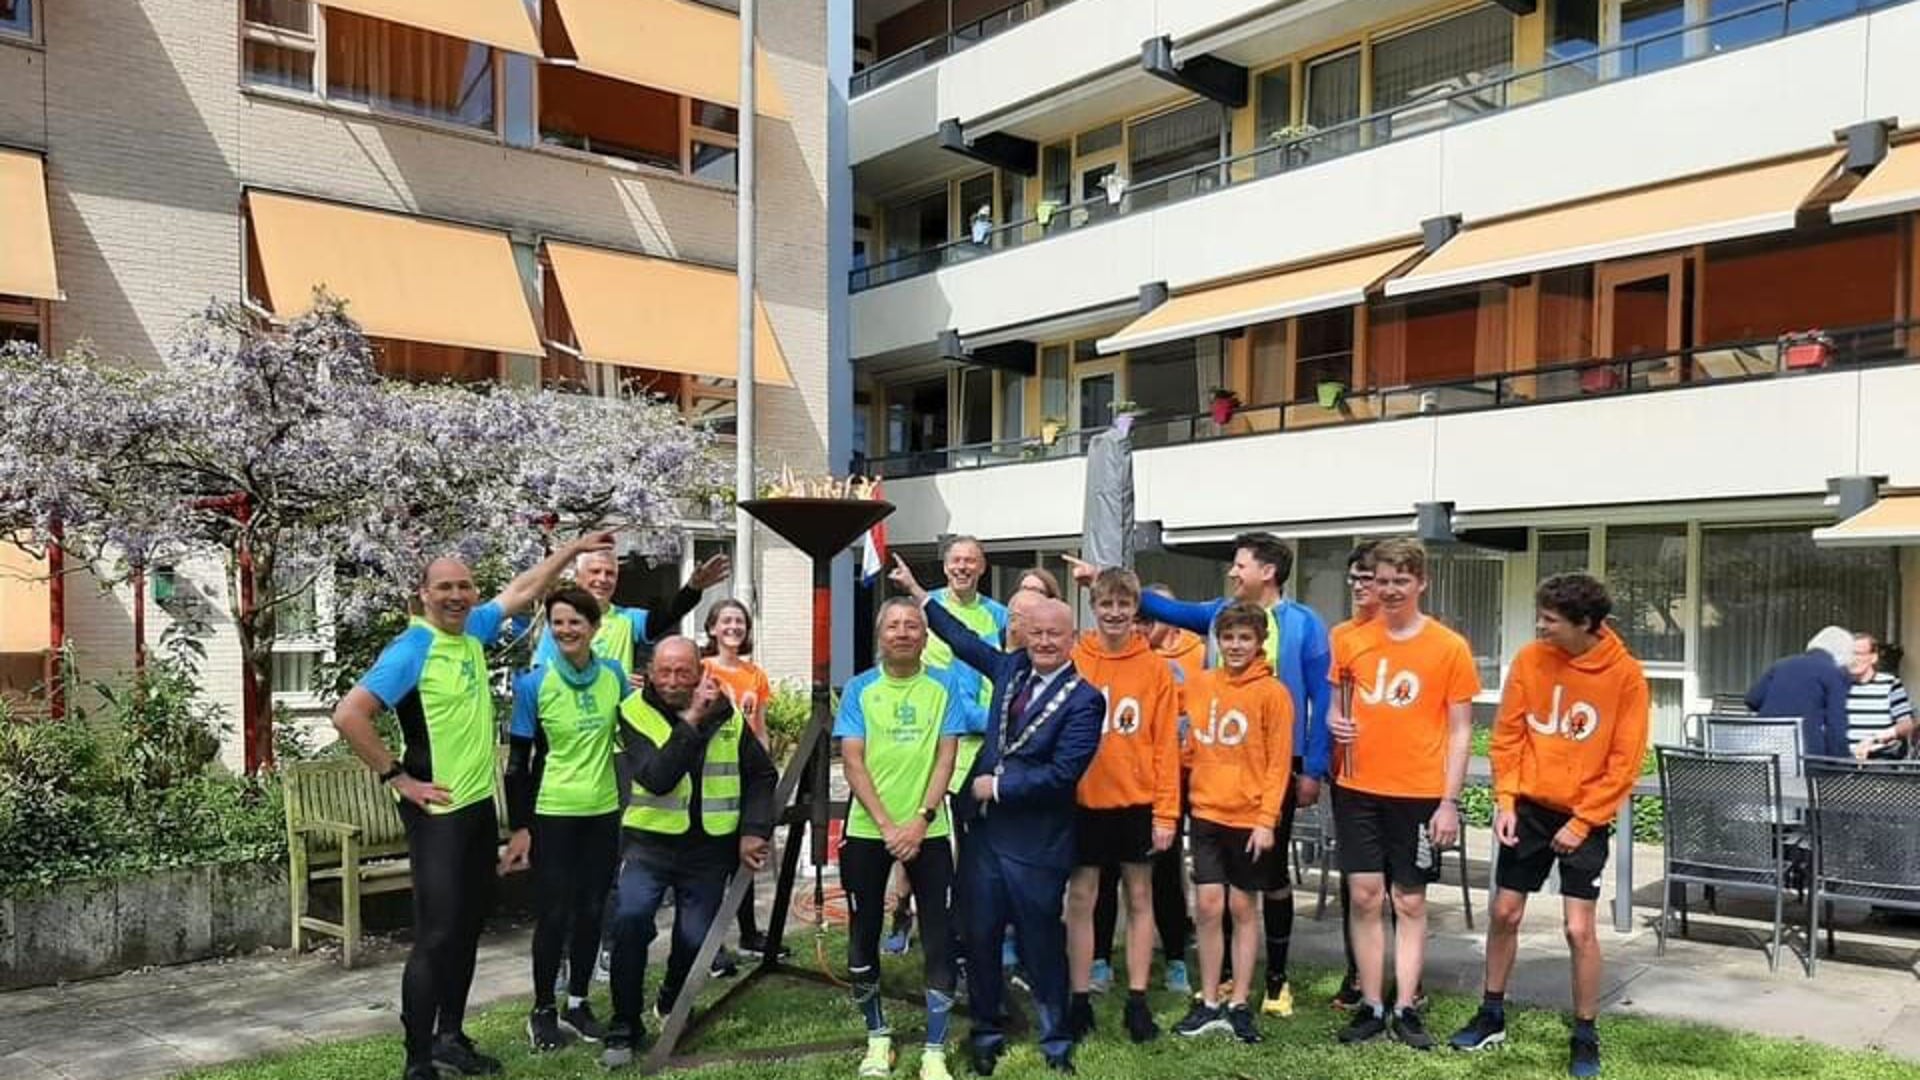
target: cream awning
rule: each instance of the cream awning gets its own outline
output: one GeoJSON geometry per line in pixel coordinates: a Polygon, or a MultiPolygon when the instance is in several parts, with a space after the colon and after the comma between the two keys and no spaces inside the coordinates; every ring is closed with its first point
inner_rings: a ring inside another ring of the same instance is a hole
{"type": "Polygon", "coordinates": [[[50,649],[50,595],[47,564],[30,556],[7,540],[0,538],[0,653],[42,653],[50,649]]]}
{"type": "Polygon", "coordinates": [[[1408,274],[1386,284],[1386,295],[1396,296],[1545,270],[1791,229],[1800,206],[1824,183],[1838,165],[1838,153],[1822,153],[1618,194],[1465,228],[1408,274]]]}
{"type": "Polygon", "coordinates": [[[1878,547],[1920,544],[1920,495],[1884,496],[1866,509],[1832,526],[1814,530],[1812,536],[1818,547],[1878,547]]]}
{"type": "MultiPolygon", "coordinates": [[[[579,66],[593,73],[735,108],[739,105],[740,67],[740,25],[737,15],[686,0],[555,0],[566,36],[579,66]]],[[[787,106],[763,51],[756,47],[756,106],[759,114],[778,119],[788,118],[787,106]]]]}
{"type": "Polygon", "coordinates": [[[65,299],[58,285],[53,251],[43,159],[37,154],[0,148],[0,239],[0,293],[54,300],[65,299]]]}
{"type": "Polygon", "coordinates": [[[1847,197],[1830,208],[1833,222],[1842,223],[1920,210],[1920,139],[1891,147],[1887,155],[1847,197]]]}
{"type": "MultiPolygon", "coordinates": [[[[733,272],[670,260],[551,241],[544,245],[582,356],[595,362],[731,380],[738,374],[738,278],[733,272]]],[[[755,382],[765,385],[793,386],[794,382],[763,305],[755,298],[755,382]]]]}
{"type": "Polygon", "coordinates": [[[1258,277],[1178,295],[1097,344],[1100,353],[1107,354],[1244,327],[1273,320],[1363,303],[1367,290],[1420,251],[1415,244],[1344,259],[1277,271],[1258,277]]]}
{"type": "Polygon", "coordinates": [[[250,219],[272,314],[285,320],[310,309],[316,287],[346,301],[346,313],[372,336],[536,356],[545,354],[507,235],[486,229],[257,191],[248,194],[250,219]]]}
{"type": "Polygon", "coordinates": [[[454,37],[485,43],[515,52],[536,56],[541,55],[539,32],[523,0],[321,0],[325,5],[454,37]]]}

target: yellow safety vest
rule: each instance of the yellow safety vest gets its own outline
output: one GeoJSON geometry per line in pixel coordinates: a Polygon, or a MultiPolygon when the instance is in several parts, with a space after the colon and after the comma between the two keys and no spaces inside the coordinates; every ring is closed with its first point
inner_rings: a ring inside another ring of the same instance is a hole
{"type": "MultiPolygon", "coordinates": [[[[701,826],[708,836],[723,836],[735,833],[739,827],[741,796],[739,749],[744,723],[737,709],[708,740],[701,777],[701,826]]],[[[690,829],[691,776],[683,775],[671,791],[658,796],[629,778],[629,800],[622,819],[624,828],[667,835],[685,835],[690,829]]],[[[629,694],[621,708],[622,719],[633,732],[651,742],[657,750],[665,746],[674,724],[645,701],[640,693],[629,694]]]]}

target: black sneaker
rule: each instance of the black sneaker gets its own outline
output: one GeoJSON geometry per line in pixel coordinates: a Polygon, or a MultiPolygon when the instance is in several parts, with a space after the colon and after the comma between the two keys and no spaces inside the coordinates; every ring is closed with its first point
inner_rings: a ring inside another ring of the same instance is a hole
{"type": "Polygon", "coordinates": [[[478,1052],[470,1038],[463,1033],[443,1034],[437,1036],[432,1051],[432,1057],[435,1064],[467,1076],[492,1075],[502,1073],[502,1063],[497,1059],[478,1052]]]}
{"type": "Polygon", "coordinates": [[[1355,981],[1349,980],[1343,983],[1340,989],[1332,999],[1330,1005],[1334,1010],[1342,1012],[1350,1012],[1360,1007],[1364,999],[1360,989],[1355,981]]]}
{"type": "Polygon", "coordinates": [[[1128,997],[1124,1012],[1124,1023],[1130,1039],[1136,1044],[1148,1042],[1158,1037],[1160,1029],[1154,1020],[1147,1002],[1144,997],[1128,997]]]}
{"type": "Polygon", "coordinates": [[[1075,994],[1070,1000],[1066,1021],[1068,1035],[1077,1044],[1095,1031],[1096,1021],[1090,1000],[1085,995],[1075,994]]]}
{"type": "Polygon", "coordinates": [[[557,1010],[552,1006],[532,1009],[527,1019],[526,1030],[532,1050],[536,1053],[552,1052],[563,1048],[568,1042],[560,1027],[557,1010]]]}
{"type": "Polygon", "coordinates": [[[1213,1032],[1231,1033],[1233,1029],[1225,1014],[1225,1010],[1219,1006],[1209,1007],[1202,1001],[1194,1001],[1186,1016],[1174,1026],[1173,1030],[1176,1035],[1183,1037],[1195,1037],[1213,1032]]]}
{"type": "Polygon", "coordinates": [[[610,1034],[606,1040],[599,1062],[606,1069],[616,1069],[628,1067],[633,1061],[635,1049],[634,1040],[624,1034],[610,1034]]]}
{"type": "Polygon", "coordinates": [[[1253,1013],[1246,1004],[1230,1006],[1226,1011],[1226,1017],[1233,1036],[1243,1044],[1256,1044],[1263,1041],[1262,1037],[1255,1025],[1253,1013]]]}
{"type": "Polygon", "coordinates": [[[1570,1054],[1569,1075],[1578,1078],[1591,1078],[1601,1076],[1600,1047],[1597,1034],[1574,1033],[1570,1041],[1570,1054]]]}
{"type": "Polygon", "coordinates": [[[738,974],[738,965],[733,955],[723,947],[715,955],[710,968],[710,978],[732,978],[738,974]]]}
{"type": "Polygon", "coordinates": [[[1341,1044],[1358,1044],[1370,1042],[1387,1033],[1388,1025],[1385,1015],[1364,1003],[1351,1011],[1349,1023],[1336,1035],[1341,1044]]]}
{"type": "Polygon", "coordinates": [[[1493,1048],[1505,1042],[1506,1035],[1503,1011],[1496,1011],[1483,1004],[1468,1023],[1450,1038],[1449,1044],[1453,1049],[1463,1051],[1479,1051],[1493,1048]]]}
{"type": "MultiPolygon", "coordinates": [[[[757,958],[764,958],[767,951],[767,940],[764,933],[742,936],[738,944],[738,950],[740,954],[757,958]]],[[[791,950],[783,944],[774,959],[778,961],[787,959],[791,954],[791,950]]]]}
{"type": "Polygon", "coordinates": [[[407,1065],[403,1072],[403,1080],[440,1080],[439,1073],[431,1063],[419,1063],[407,1065]]]}
{"type": "Polygon", "coordinates": [[[1432,1050],[1436,1044],[1434,1039],[1426,1030],[1420,1013],[1413,1007],[1399,1009],[1393,1016],[1391,1028],[1392,1037],[1402,1044],[1417,1050],[1432,1050]]]}
{"type": "Polygon", "coordinates": [[[606,1028],[594,1015],[589,1004],[583,1000],[579,1006],[568,1008],[558,1016],[559,1025],[565,1030],[571,1031],[575,1036],[587,1043],[602,1043],[606,1037],[606,1028]]]}

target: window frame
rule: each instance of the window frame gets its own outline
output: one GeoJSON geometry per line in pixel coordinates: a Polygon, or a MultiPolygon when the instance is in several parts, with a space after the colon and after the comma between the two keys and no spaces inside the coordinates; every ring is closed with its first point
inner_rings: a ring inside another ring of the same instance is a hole
{"type": "Polygon", "coordinates": [[[681,172],[684,177],[696,182],[734,190],[738,188],[739,148],[738,128],[743,123],[750,122],[739,109],[701,99],[702,103],[733,111],[736,119],[734,133],[695,124],[695,98],[680,94],[682,143],[681,152],[681,172]],[[696,144],[732,150],[735,158],[735,178],[732,185],[698,176],[694,173],[694,148],[696,144]]]}
{"type": "Polygon", "coordinates": [[[34,344],[43,354],[50,349],[52,306],[47,300],[0,293],[0,321],[13,325],[33,326],[35,330],[34,344]]]}
{"type": "Polygon", "coordinates": [[[27,29],[24,33],[4,23],[0,23],[0,43],[25,45],[44,48],[44,34],[43,30],[44,14],[43,9],[35,5],[35,0],[23,0],[26,6],[27,16],[27,29]]]}

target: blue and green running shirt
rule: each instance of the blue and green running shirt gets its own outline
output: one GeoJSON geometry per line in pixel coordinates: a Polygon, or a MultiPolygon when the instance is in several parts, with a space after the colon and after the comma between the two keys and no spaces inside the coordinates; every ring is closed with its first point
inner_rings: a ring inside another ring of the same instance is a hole
{"type": "MultiPolygon", "coordinates": [[[[644,608],[610,605],[605,610],[592,642],[592,649],[596,656],[615,661],[624,672],[635,670],[636,645],[651,645],[645,634],[650,611],[644,608]]],[[[533,653],[533,665],[538,666],[549,665],[560,655],[548,627],[543,625],[533,653]]]]}
{"type": "MultiPolygon", "coordinates": [[[[976,594],[973,604],[962,604],[946,587],[931,592],[931,602],[938,602],[978,636],[998,648],[1004,647],[1008,616],[1005,606],[983,594],[976,594]]],[[[923,662],[932,669],[953,669],[970,674],[977,689],[977,705],[983,714],[990,706],[993,688],[983,674],[956,660],[950,647],[935,635],[929,634],[922,655],[923,662]]],[[[962,738],[951,789],[956,792],[976,759],[983,743],[982,736],[970,733],[962,738]]]]}
{"type": "Polygon", "coordinates": [[[402,760],[411,776],[439,784],[451,794],[450,803],[430,807],[433,813],[448,813],[493,797],[498,737],[485,648],[497,637],[505,617],[498,602],[489,602],[470,610],[463,634],[446,633],[418,617],[386,647],[360,684],[397,715],[406,742],[402,760]]]}
{"type": "Polygon", "coordinates": [[[577,669],[562,655],[554,661],[534,667],[516,678],[510,736],[532,740],[543,753],[534,774],[539,788],[534,812],[546,816],[579,817],[612,813],[620,809],[614,762],[619,705],[630,691],[624,670],[614,661],[596,656],[585,671],[577,669]]]}
{"type": "MultiPolygon", "coordinates": [[[[935,772],[940,738],[964,734],[968,727],[968,687],[958,686],[946,670],[924,668],[910,679],[895,679],[878,667],[858,674],[844,689],[833,732],[834,737],[864,740],[864,762],[882,806],[897,825],[907,823],[923,809],[928,786],[935,772]]],[[[853,838],[882,839],[879,825],[857,798],[851,801],[846,835],[853,838]]],[[[944,799],[926,834],[930,838],[947,836],[951,831],[944,799]]]]}

